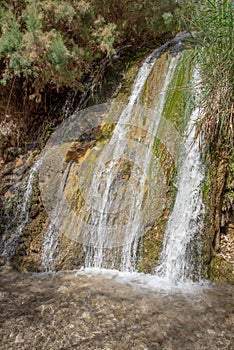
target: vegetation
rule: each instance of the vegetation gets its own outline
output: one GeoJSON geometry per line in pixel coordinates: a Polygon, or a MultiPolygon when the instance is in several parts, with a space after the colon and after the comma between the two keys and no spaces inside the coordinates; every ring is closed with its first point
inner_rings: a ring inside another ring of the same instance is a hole
{"type": "Polygon", "coordinates": [[[102,59],[113,55],[123,48],[133,46],[138,47],[153,39],[165,29],[162,14],[169,8],[173,8],[173,1],[131,0],[114,0],[110,1],[100,0],[61,0],[5,0],[0,3],[0,59],[4,68],[0,82],[5,85],[15,78],[21,78],[23,82],[23,87],[30,87],[30,99],[35,99],[40,103],[41,95],[45,88],[52,87],[58,91],[65,87],[73,87],[83,90],[82,82],[84,77],[92,72],[94,65],[102,59]]]}
{"type": "MultiPolygon", "coordinates": [[[[228,154],[233,147],[234,79],[233,59],[234,49],[234,10],[231,0],[204,0],[196,1],[180,0],[177,4],[172,0],[88,0],[3,0],[0,4],[0,82],[7,87],[9,98],[5,112],[7,116],[10,102],[15,92],[20,92],[17,97],[25,106],[29,105],[31,110],[36,111],[39,104],[44,113],[56,93],[65,91],[67,88],[81,91],[85,90],[88,77],[96,77],[96,84],[102,80],[105,70],[105,66],[110,65],[121,51],[132,48],[136,51],[143,47],[148,46],[160,35],[168,30],[172,31],[186,29],[194,33],[192,43],[196,48],[196,57],[199,63],[203,85],[203,96],[201,106],[203,111],[197,132],[204,134],[204,150],[224,149],[228,154]]],[[[22,115],[27,113],[28,107],[22,109],[22,115]]],[[[29,120],[25,119],[26,125],[29,120]]]]}
{"type": "Polygon", "coordinates": [[[155,47],[171,36],[164,22],[162,14],[170,9],[173,13],[176,3],[172,0],[38,0],[1,0],[0,5],[0,154],[0,161],[9,161],[25,150],[43,146],[48,136],[47,128],[53,128],[66,117],[79,105],[83,108],[87,105],[87,101],[94,95],[97,90],[102,88],[101,98],[97,98],[94,103],[104,102],[110,97],[121,78],[127,62],[131,61],[136,53],[143,52],[151,46],[155,47]],[[9,119],[13,126],[9,127],[9,119]]]}
{"type": "Polygon", "coordinates": [[[169,28],[177,28],[177,30],[188,30],[191,34],[191,41],[187,44],[194,49],[194,58],[200,72],[201,82],[197,88],[202,91],[200,101],[201,117],[197,124],[197,134],[200,138],[204,157],[207,167],[207,173],[203,185],[203,193],[207,208],[206,218],[207,226],[204,230],[206,237],[210,237],[208,249],[204,246],[204,251],[212,250],[214,256],[210,256],[210,253],[204,255],[204,262],[208,264],[211,257],[211,262],[208,273],[210,279],[219,279],[227,281],[233,280],[231,264],[216,254],[223,248],[220,246],[221,232],[232,235],[234,231],[228,230],[228,223],[233,223],[233,174],[232,170],[234,150],[234,124],[234,67],[233,63],[234,51],[234,5],[232,0],[202,0],[196,1],[180,0],[175,15],[169,12],[164,14],[164,20],[169,28]]]}
{"type": "Polygon", "coordinates": [[[192,94],[190,87],[190,82],[192,77],[193,71],[193,64],[191,64],[193,61],[192,53],[188,49],[186,53],[186,50],[181,57],[179,63],[176,68],[172,80],[169,85],[166,101],[163,112],[166,119],[173,123],[173,124],[179,131],[181,136],[183,134],[193,107],[192,94]]]}
{"type": "Polygon", "coordinates": [[[198,126],[198,134],[202,133],[204,140],[204,149],[212,154],[213,150],[225,151],[227,155],[233,150],[233,138],[234,100],[234,69],[233,65],[234,49],[234,8],[231,0],[213,0],[191,1],[184,0],[179,2],[181,9],[177,12],[181,24],[192,33],[193,38],[192,43],[196,48],[196,58],[199,64],[202,81],[202,88],[203,92],[201,101],[202,117],[198,126]]]}
{"type": "Polygon", "coordinates": [[[212,261],[208,272],[208,276],[211,281],[219,281],[226,282],[234,284],[234,281],[233,268],[231,263],[222,258],[222,256],[216,256],[212,261]]]}

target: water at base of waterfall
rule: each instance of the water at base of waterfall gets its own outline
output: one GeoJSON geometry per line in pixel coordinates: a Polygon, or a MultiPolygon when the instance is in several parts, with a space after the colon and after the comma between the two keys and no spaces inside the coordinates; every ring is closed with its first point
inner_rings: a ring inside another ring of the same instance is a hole
{"type": "Polygon", "coordinates": [[[135,289],[153,291],[160,293],[167,294],[171,294],[182,293],[187,295],[191,295],[200,291],[211,288],[211,283],[205,280],[201,280],[198,282],[193,282],[192,280],[182,281],[176,281],[170,278],[166,277],[161,277],[157,275],[148,274],[136,272],[121,271],[113,269],[87,268],[82,268],[73,272],[78,276],[94,277],[97,276],[105,280],[112,279],[121,284],[125,284],[130,285],[135,289]]]}
{"type": "Polygon", "coordinates": [[[154,289],[139,283],[133,280],[129,283],[125,277],[97,275],[79,275],[75,272],[66,272],[43,274],[21,274],[9,270],[0,272],[1,283],[0,287],[1,303],[1,350],[22,349],[26,350],[37,349],[45,350],[52,349],[106,350],[110,349],[165,350],[173,349],[186,350],[233,350],[234,337],[233,330],[233,311],[234,307],[233,286],[217,285],[196,291],[192,294],[172,293],[159,293],[154,289]]]}

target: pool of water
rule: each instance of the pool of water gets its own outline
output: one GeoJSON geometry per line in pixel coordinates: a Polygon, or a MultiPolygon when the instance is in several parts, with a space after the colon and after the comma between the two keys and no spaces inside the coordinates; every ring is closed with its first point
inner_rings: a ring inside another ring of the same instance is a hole
{"type": "Polygon", "coordinates": [[[213,285],[209,284],[195,285],[183,289],[183,285],[175,288],[163,286],[163,282],[146,275],[120,274],[116,272],[94,271],[83,270],[79,271],[44,274],[25,274],[4,268],[0,273],[0,337],[2,350],[19,349],[64,349],[122,350],[127,349],[142,350],[190,350],[194,349],[199,350],[234,350],[234,285],[213,285]]]}

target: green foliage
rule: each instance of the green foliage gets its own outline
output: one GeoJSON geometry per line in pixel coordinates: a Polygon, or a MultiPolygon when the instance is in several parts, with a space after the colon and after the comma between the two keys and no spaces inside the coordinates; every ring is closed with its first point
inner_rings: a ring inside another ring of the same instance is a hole
{"type": "Polygon", "coordinates": [[[9,10],[5,11],[4,11],[0,7],[0,15],[1,35],[0,56],[1,58],[7,56],[12,53],[16,51],[20,44],[22,40],[22,34],[20,31],[20,25],[17,20],[13,12],[9,10]]]}
{"type": "Polygon", "coordinates": [[[192,44],[196,46],[196,57],[199,64],[203,86],[203,91],[202,108],[204,112],[203,116],[200,121],[199,131],[203,133],[205,140],[205,150],[222,149],[229,153],[233,146],[234,81],[234,70],[233,66],[234,48],[234,9],[231,0],[225,0],[221,1],[215,0],[206,0],[202,1],[180,1],[181,9],[180,18],[186,28],[192,32],[194,30],[192,44]]]}
{"type": "Polygon", "coordinates": [[[6,0],[0,2],[0,59],[4,69],[1,82],[5,84],[17,76],[24,82],[24,86],[30,87],[31,92],[30,99],[36,98],[40,102],[40,95],[46,88],[51,87],[60,90],[66,87],[73,87],[82,89],[81,81],[82,75],[93,72],[98,61],[113,54],[123,46],[141,46],[147,41],[152,40],[166,28],[163,24],[162,13],[172,7],[174,3],[172,0],[163,1],[155,0],[134,1],[116,0],[109,1],[103,0],[22,0],[6,0]]]}
{"type": "Polygon", "coordinates": [[[101,51],[104,52],[108,52],[106,53],[111,54],[115,53],[115,50],[113,46],[116,40],[117,35],[118,37],[118,32],[116,31],[117,27],[115,23],[112,23],[106,24],[104,18],[100,16],[94,23],[95,27],[97,28],[92,34],[95,39],[96,43],[98,43],[101,51]]]}
{"type": "Polygon", "coordinates": [[[66,65],[68,56],[69,56],[69,52],[65,45],[65,44],[61,36],[59,36],[51,43],[50,50],[51,52],[49,56],[48,57],[50,62],[56,66],[66,65]]]}

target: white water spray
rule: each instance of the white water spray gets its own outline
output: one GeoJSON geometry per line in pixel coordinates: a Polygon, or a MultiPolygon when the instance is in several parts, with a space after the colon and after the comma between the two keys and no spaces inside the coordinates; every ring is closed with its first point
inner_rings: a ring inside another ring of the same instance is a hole
{"type": "Polygon", "coordinates": [[[90,267],[101,268],[105,262],[104,253],[105,248],[113,247],[113,229],[117,231],[122,231],[122,237],[119,243],[122,247],[120,269],[124,271],[131,271],[135,270],[136,255],[139,237],[144,234],[143,219],[143,212],[142,208],[146,182],[150,165],[154,140],[162,113],[166,97],[166,92],[178,61],[178,56],[172,58],[154,114],[150,119],[148,129],[148,137],[144,148],[140,145],[134,145],[133,151],[130,148],[129,134],[131,130],[131,122],[134,105],[137,102],[143,87],[150,73],[155,62],[156,58],[152,60],[148,58],[143,64],[136,78],[131,95],[127,106],[122,113],[117,124],[112,137],[101,156],[93,176],[88,196],[91,203],[93,198],[99,198],[100,202],[98,204],[99,212],[92,210],[92,216],[93,220],[90,232],[86,232],[89,236],[86,251],[85,267],[90,267]],[[118,188],[116,169],[122,159],[130,159],[131,163],[131,178],[134,178],[137,187],[133,188],[131,179],[126,182],[124,195],[120,195],[122,182],[118,188]],[[114,227],[114,221],[110,222],[110,213],[114,212],[117,208],[120,212],[124,207],[129,213],[124,226],[120,227],[114,227]],[[100,165],[104,168],[100,172],[100,165]],[[105,180],[103,185],[103,176],[105,180]]]}
{"type": "Polygon", "coordinates": [[[160,260],[160,264],[156,269],[156,274],[166,279],[176,282],[183,282],[195,274],[199,278],[200,272],[193,269],[200,268],[191,264],[193,251],[188,248],[196,239],[198,244],[203,224],[204,207],[202,197],[201,185],[203,178],[201,158],[198,139],[195,140],[195,123],[199,115],[199,110],[197,107],[192,113],[187,130],[187,138],[184,147],[184,153],[181,160],[181,166],[179,172],[177,184],[177,194],[173,210],[169,218],[164,238],[164,242],[160,260]]]}

